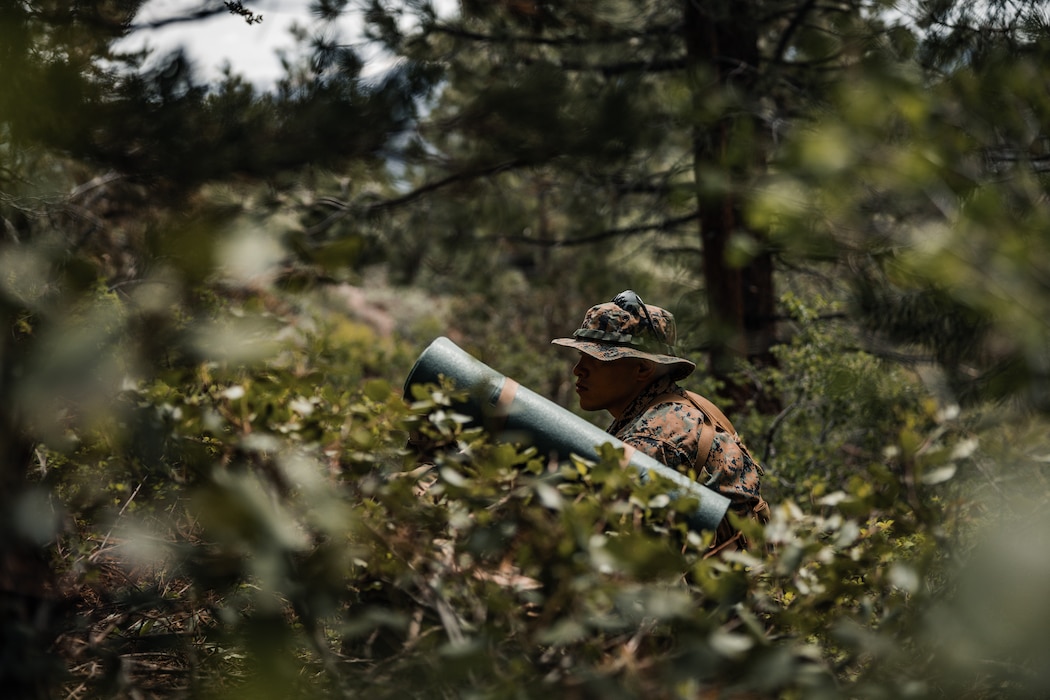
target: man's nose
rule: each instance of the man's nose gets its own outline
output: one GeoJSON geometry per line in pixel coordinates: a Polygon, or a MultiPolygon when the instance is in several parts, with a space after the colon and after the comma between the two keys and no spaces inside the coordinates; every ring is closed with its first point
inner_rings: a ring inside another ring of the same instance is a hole
{"type": "Polygon", "coordinates": [[[583,366],[584,362],[582,358],[574,365],[572,372],[574,376],[580,377],[585,373],[585,369],[583,366]]]}

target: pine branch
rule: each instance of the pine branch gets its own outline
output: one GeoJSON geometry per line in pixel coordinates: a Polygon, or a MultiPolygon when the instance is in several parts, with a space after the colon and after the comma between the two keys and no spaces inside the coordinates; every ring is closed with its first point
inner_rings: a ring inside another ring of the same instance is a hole
{"type": "Polygon", "coordinates": [[[571,239],[542,240],[524,236],[501,236],[500,240],[549,248],[582,246],[619,237],[624,237],[648,233],[673,230],[683,224],[699,220],[700,216],[699,212],[693,212],[684,216],[667,219],[662,221],[621,228],[608,229],[598,233],[571,239]]]}
{"type": "Polygon", "coordinates": [[[526,44],[557,47],[569,46],[573,47],[623,43],[638,39],[661,37],[681,32],[680,22],[666,25],[657,25],[645,31],[632,31],[595,37],[573,34],[555,37],[543,37],[531,35],[504,35],[486,34],[470,31],[456,26],[444,24],[435,24],[433,28],[435,32],[462,39],[491,44],[526,44]]]}
{"type": "Polygon", "coordinates": [[[358,209],[353,204],[330,197],[322,198],[319,202],[337,210],[336,212],[306,231],[308,236],[315,236],[326,230],[353,211],[360,211],[367,215],[390,209],[416,201],[427,195],[456,184],[476,180],[530,165],[521,159],[496,164],[483,168],[455,173],[442,179],[426,183],[402,196],[383,200],[358,209]]]}

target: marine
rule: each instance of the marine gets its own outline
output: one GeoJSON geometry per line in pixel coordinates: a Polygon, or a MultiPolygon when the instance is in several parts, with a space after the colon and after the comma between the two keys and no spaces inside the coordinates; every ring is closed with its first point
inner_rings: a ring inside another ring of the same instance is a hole
{"type": "MultiPolygon", "coordinates": [[[[591,306],[573,337],[555,338],[551,343],[579,350],[579,357],[573,368],[581,408],[590,411],[607,410],[613,419],[606,432],[664,464],[692,477],[730,499],[729,512],[764,523],[769,518],[769,508],[761,494],[762,465],[756,462],[727,417],[711,401],[678,385],[695,370],[695,363],[679,355],[675,347],[677,333],[673,314],[660,307],[645,304],[633,290],[624,290],[611,301],[591,306]]],[[[744,549],[749,545],[744,535],[731,522],[727,514],[717,529],[709,554],[729,549],[744,549]]]]}

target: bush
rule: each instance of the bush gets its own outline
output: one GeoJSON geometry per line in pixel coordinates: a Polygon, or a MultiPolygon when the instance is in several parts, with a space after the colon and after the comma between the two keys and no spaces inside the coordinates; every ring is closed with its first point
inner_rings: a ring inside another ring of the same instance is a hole
{"type": "MultiPolygon", "coordinates": [[[[911,375],[887,373],[869,355],[843,353],[836,340],[800,315],[800,333],[769,378],[794,399],[794,409],[766,423],[772,520],[767,527],[741,522],[755,544],[751,551],[706,558],[704,536],[688,530],[683,516],[695,503],[671,499],[660,480],[640,483],[608,448],[595,463],[575,460],[552,469],[533,450],[493,442],[456,411],[456,387],[433,387],[406,398],[397,389],[415,352],[340,316],[299,314],[294,325],[254,298],[210,307],[207,324],[187,319],[179,337],[196,337],[216,319],[233,318],[245,328],[277,328],[266,354],[245,356],[232,352],[208,360],[185,350],[151,378],[125,383],[108,408],[72,422],[66,440],[38,449],[37,489],[24,496],[25,512],[54,511],[57,520],[37,523],[58,574],[55,598],[63,603],[53,657],[27,655],[23,669],[32,677],[57,659],[67,675],[54,677],[64,692],[98,696],[321,697],[362,692],[375,697],[779,697],[1018,697],[1047,686],[1038,652],[1045,607],[1031,585],[1042,573],[1015,532],[1040,542],[1046,528],[1037,516],[1018,517],[1002,535],[984,523],[1023,513],[1009,479],[1043,485],[1039,422],[1019,415],[1006,425],[989,422],[1004,410],[959,412],[937,404],[911,375]],[[1005,582],[995,578],[1004,568],[1027,574],[1005,582]]],[[[751,415],[739,423],[753,435],[763,418],[751,415]]],[[[1029,513],[1045,504],[1032,490],[1029,513]]]]}

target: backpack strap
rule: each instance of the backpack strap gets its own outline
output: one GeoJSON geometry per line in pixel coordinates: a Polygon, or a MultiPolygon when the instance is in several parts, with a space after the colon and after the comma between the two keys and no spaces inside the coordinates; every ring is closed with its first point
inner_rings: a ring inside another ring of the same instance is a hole
{"type": "Polygon", "coordinates": [[[730,421],[724,414],[715,404],[705,397],[694,392],[686,390],[685,392],[690,401],[714,421],[715,425],[721,428],[731,436],[736,436],[737,432],[730,421]]]}
{"type": "Polygon", "coordinates": [[[701,431],[698,446],[698,458],[697,465],[698,469],[702,469],[706,466],[717,430],[720,428],[729,435],[735,437],[736,431],[732,424],[720,409],[708,399],[694,392],[686,390],[686,397],[705,414],[705,421],[701,431]]]}
{"type": "Polygon", "coordinates": [[[694,392],[685,390],[685,398],[672,391],[657,398],[653,403],[660,403],[671,401],[680,403],[687,401],[700,410],[704,416],[704,421],[698,439],[697,459],[696,463],[697,469],[704,469],[713,444],[715,433],[720,429],[735,438],[737,434],[731,422],[715,404],[705,397],[694,392]]]}

